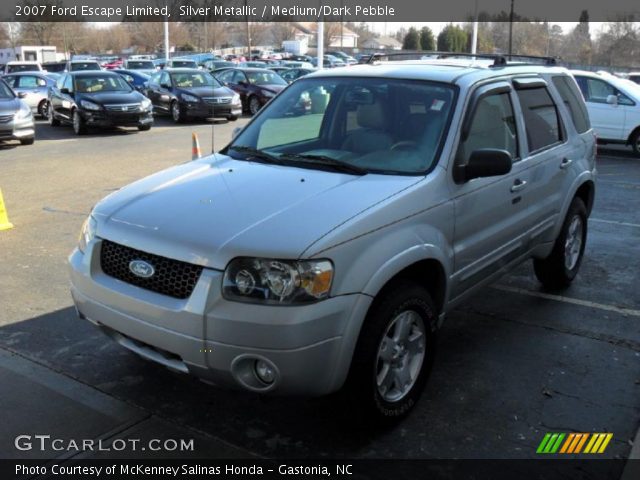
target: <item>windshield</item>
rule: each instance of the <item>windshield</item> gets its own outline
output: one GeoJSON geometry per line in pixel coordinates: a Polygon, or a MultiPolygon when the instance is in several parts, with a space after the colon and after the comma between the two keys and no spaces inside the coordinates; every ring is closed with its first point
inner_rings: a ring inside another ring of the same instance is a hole
{"type": "Polygon", "coordinates": [[[316,164],[310,167],[311,163],[323,163],[334,168],[339,163],[344,167],[382,174],[423,174],[434,166],[448,127],[457,92],[451,85],[432,82],[375,78],[306,78],[295,82],[276,97],[233,141],[225,152],[238,159],[286,162],[305,168],[317,168],[316,164]]]}
{"type": "Polygon", "coordinates": [[[14,95],[12,91],[7,85],[4,81],[0,80],[0,98],[3,99],[13,99],[14,95]]]}
{"type": "Polygon", "coordinates": [[[28,71],[39,71],[39,69],[37,65],[31,64],[17,64],[13,65],[8,65],[7,68],[7,73],[25,72],[28,71]]]}
{"type": "Polygon", "coordinates": [[[256,85],[287,85],[287,82],[282,79],[279,75],[273,72],[269,71],[247,71],[246,73],[250,83],[256,85]]]}
{"type": "Polygon", "coordinates": [[[71,71],[75,71],[96,70],[102,70],[97,62],[72,62],[70,68],[71,71]]]}
{"type": "Polygon", "coordinates": [[[155,69],[155,64],[151,61],[128,61],[126,66],[130,69],[155,69]]]}
{"type": "Polygon", "coordinates": [[[205,87],[221,87],[222,85],[213,76],[206,72],[177,72],[171,74],[172,83],[177,87],[182,88],[205,87]]]}
{"type": "Polygon", "coordinates": [[[103,92],[126,91],[131,91],[132,89],[128,83],[120,76],[116,74],[105,74],[101,75],[97,74],[93,76],[87,75],[75,78],[75,90],[80,93],[96,93],[103,92]]]}

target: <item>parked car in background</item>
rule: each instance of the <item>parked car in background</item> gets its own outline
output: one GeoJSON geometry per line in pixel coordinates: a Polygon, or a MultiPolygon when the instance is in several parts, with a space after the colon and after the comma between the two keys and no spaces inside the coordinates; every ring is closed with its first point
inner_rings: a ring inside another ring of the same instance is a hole
{"type": "Polygon", "coordinates": [[[198,65],[196,61],[191,59],[175,58],[169,60],[165,66],[165,68],[186,68],[197,69],[198,65]]]}
{"type": "Polygon", "coordinates": [[[627,78],[635,83],[640,84],[640,72],[633,72],[629,73],[627,78]]]}
{"type": "Polygon", "coordinates": [[[51,78],[46,74],[39,72],[20,72],[6,75],[2,78],[16,93],[20,94],[23,100],[31,109],[34,114],[37,114],[44,118],[47,116],[47,110],[49,89],[55,85],[55,80],[51,78]]]}
{"type": "Polygon", "coordinates": [[[30,107],[20,98],[23,94],[16,94],[8,85],[4,80],[0,78],[0,141],[5,140],[19,140],[22,145],[30,145],[34,143],[35,137],[35,121],[30,107]]]}
{"type": "Polygon", "coordinates": [[[253,115],[257,113],[266,103],[288,85],[286,81],[278,74],[268,69],[250,68],[237,68],[223,71],[216,76],[218,79],[234,91],[239,94],[244,110],[248,111],[253,115]]]}
{"type": "Polygon", "coordinates": [[[108,70],[112,70],[118,68],[122,68],[123,64],[124,64],[124,60],[120,58],[101,64],[101,67],[108,70]]]}
{"type": "Polygon", "coordinates": [[[282,65],[291,68],[313,69],[313,66],[311,62],[301,61],[287,61],[282,61],[282,65]]]}
{"type": "Polygon", "coordinates": [[[124,62],[123,69],[128,70],[134,70],[142,72],[148,75],[151,75],[157,71],[157,67],[152,60],[133,60],[129,59],[124,62]]]}
{"type": "Polygon", "coordinates": [[[237,66],[237,67],[242,68],[265,68],[269,65],[266,61],[248,61],[244,62],[240,62],[237,66]]]}
{"type": "Polygon", "coordinates": [[[111,71],[119,74],[131,85],[137,90],[143,92],[147,85],[150,75],[143,73],[146,71],[140,70],[115,69],[111,71]]]}
{"type": "Polygon", "coordinates": [[[203,67],[207,69],[212,72],[225,68],[233,68],[237,66],[237,63],[235,62],[223,60],[209,60],[204,62],[203,67]]]}
{"type": "Polygon", "coordinates": [[[222,117],[234,122],[242,112],[242,106],[239,95],[225,86],[205,70],[197,69],[171,69],[158,72],[151,76],[145,91],[146,96],[152,101],[155,113],[168,113],[176,123],[185,121],[190,118],[209,118],[222,117]]]}
{"type": "Polygon", "coordinates": [[[94,60],[72,60],[68,62],[67,61],[66,72],[89,71],[99,71],[103,70],[99,63],[94,60]]]}
{"type": "Polygon", "coordinates": [[[290,83],[297,79],[314,72],[318,70],[312,68],[292,68],[279,74],[283,79],[289,83],[290,83]]]}
{"type": "MultiPolygon", "coordinates": [[[[324,55],[323,60],[323,68],[335,68],[347,66],[343,61],[336,58],[330,55],[324,55]]],[[[314,67],[317,67],[317,63],[318,61],[317,57],[313,57],[311,62],[314,67]]]]}
{"type": "Polygon", "coordinates": [[[64,73],[54,87],[50,89],[48,115],[49,124],[54,127],[63,123],[72,125],[75,133],[79,135],[85,134],[91,127],[135,126],[141,131],[149,130],[153,123],[152,106],[151,101],[142,94],[134,89],[121,75],[111,71],[81,71],[64,73]]]}
{"type": "Polygon", "coordinates": [[[4,75],[12,73],[28,71],[33,72],[42,72],[43,68],[41,67],[40,63],[33,61],[9,61],[5,66],[3,73],[4,75]]]}
{"type": "Polygon", "coordinates": [[[158,58],[160,59],[154,59],[153,62],[157,70],[158,69],[164,69],[166,65],[166,59],[162,58],[158,58]]]}
{"type": "Polygon", "coordinates": [[[277,73],[281,75],[282,73],[287,71],[291,69],[290,68],[285,66],[275,65],[273,66],[269,66],[267,67],[268,69],[277,73]]]}
{"type": "Polygon", "coordinates": [[[48,72],[49,73],[61,73],[65,71],[66,69],[66,65],[67,65],[65,61],[61,61],[63,62],[45,62],[41,64],[42,68],[48,72]]]}
{"type": "Polygon", "coordinates": [[[581,71],[571,71],[579,86],[587,106],[592,125],[598,137],[599,142],[605,144],[619,144],[630,145],[636,155],[640,157],[640,86],[627,79],[622,79],[612,75],[581,71]]]}
{"type": "Polygon", "coordinates": [[[355,58],[343,52],[333,50],[335,51],[326,51],[325,53],[334,57],[340,60],[346,64],[349,65],[357,64],[358,62],[355,58]]]}
{"type": "Polygon", "coordinates": [[[288,57],[288,61],[299,61],[311,63],[313,58],[315,58],[309,55],[290,55],[292,56],[288,57]]]}

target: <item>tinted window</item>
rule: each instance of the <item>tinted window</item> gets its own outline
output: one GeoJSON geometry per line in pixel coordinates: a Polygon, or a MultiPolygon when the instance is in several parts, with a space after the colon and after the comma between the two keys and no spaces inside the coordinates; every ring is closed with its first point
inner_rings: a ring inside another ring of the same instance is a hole
{"type": "Polygon", "coordinates": [[[221,87],[220,83],[213,76],[206,72],[176,72],[171,74],[171,78],[175,86],[183,88],[206,87],[206,86],[213,87],[221,87]]]}
{"type": "Polygon", "coordinates": [[[39,71],[39,69],[37,65],[33,64],[16,64],[12,65],[8,65],[7,68],[7,73],[12,73],[26,71],[39,71]]]}
{"type": "Polygon", "coordinates": [[[580,93],[570,78],[562,76],[553,76],[553,82],[571,116],[573,122],[578,133],[585,133],[590,127],[587,111],[580,93]]]}
{"type": "Polygon", "coordinates": [[[63,87],[68,89],[69,91],[73,91],[73,80],[71,76],[69,75],[67,75],[64,79],[63,87]]]}
{"type": "Polygon", "coordinates": [[[508,93],[501,93],[486,96],[478,102],[469,130],[467,138],[460,144],[457,156],[459,164],[466,164],[472,152],[479,149],[499,149],[508,151],[514,159],[518,158],[518,140],[513,107],[508,93]]]}
{"type": "Polygon", "coordinates": [[[72,62],[70,66],[70,71],[75,71],[96,70],[102,70],[97,62],[72,62]]]}
{"type": "Polygon", "coordinates": [[[557,108],[545,87],[528,89],[518,90],[517,92],[522,108],[527,138],[530,152],[539,150],[554,144],[562,140],[560,123],[557,108]]]}
{"type": "Polygon", "coordinates": [[[46,86],[45,80],[38,77],[29,75],[18,77],[18,83],[17,88],[36,88],[46,86]]]}
{"type": "Polygon", "coordinates": [[[17,77],[13,76],[4,76],[3,79],[10,87],[15,88],[17,87],[17,77]]]}
{"type": "Polygon", "coordinates": [[[0,98],[14,98],[14,95],[10,88],[1,80],[0,81],[0,98]]]}
{"type": "Polygon", "coordinates": [[[162,72],[157,72],[159,73],[155,73],[150,77],[149,84],[151,84],[155,85],[159,84],[160,78],[162,74],[162,72]]]}
{"type": "Polygon", "coordinates": [[[132,89],[121,76],[113,74],[97,75],[90,76],[84,75],[75,79],[76,88],[77,92],[84,93],[92,93],[112,91],[129,91],[132,89]]]}

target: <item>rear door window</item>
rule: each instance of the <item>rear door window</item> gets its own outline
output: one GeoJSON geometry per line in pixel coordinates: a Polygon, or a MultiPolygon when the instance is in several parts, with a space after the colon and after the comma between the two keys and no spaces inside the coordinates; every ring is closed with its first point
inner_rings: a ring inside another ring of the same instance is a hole
{"type": "Polygon", "coordinates": [[[552,80],[566,107],[569,112],[577,132],[584,133],[590,129],[590,124],[586,107],[581,95],[574,82],[569,78],[565,76],[555,76],[552,80]]]}
{"type": "Polygon", "coordinates": [[[520,102],[523,114],[526,134],[530,153],[547,148],[562,141],[562,130],[557,107],[553,101],[548,91],[545,87],[537,87],[517,90],[517,94],[520,102]]]}

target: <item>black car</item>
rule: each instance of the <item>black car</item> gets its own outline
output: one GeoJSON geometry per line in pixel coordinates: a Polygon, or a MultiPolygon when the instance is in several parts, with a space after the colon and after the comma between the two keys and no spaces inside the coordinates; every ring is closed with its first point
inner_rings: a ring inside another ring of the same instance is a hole
{"type": "Polygon", "coordinates": [[[278,74],[268,69],[252,68],[236,68],[226,70],[216,75],[216,78],[240,95],[241,100],[245,110],[247,110],[253,115],[257,113],[260,108],[287,86],[287,82],[278,74]]]}
{"type": "Polygon", "coordinates": [[[82,71],[65,73],[58,80],[55,86],[50,89],[49,96],[48,121],[50,125],[56,126],[62,123],[72,124],[75,132],[80,135],[87,132],[88,127],[135,126],[142,131],[150,129],[153,123],[152,105],[150,100],[130,86],[122,76],[116,73],[107,71],[82,71]]]}
{"type": "Polygon", "coordinates": [[[281,77],[286,81],[290,83],[299,78],[316,71],[316,69],[310,68],[291,68],[286,71],[280,73],[281,77]]]}
{"type": "Polygon", "coordinates": [[[191,117],[205,118],[222,117],[234,122],[242,112],[240,97],[232,90],[223,85],[207,71],[196,69],[171,69],[157,72],[149,80],[145,93],[152,102],[157,113],[169,113],[176,123],[182,122],[191,117]]]}

